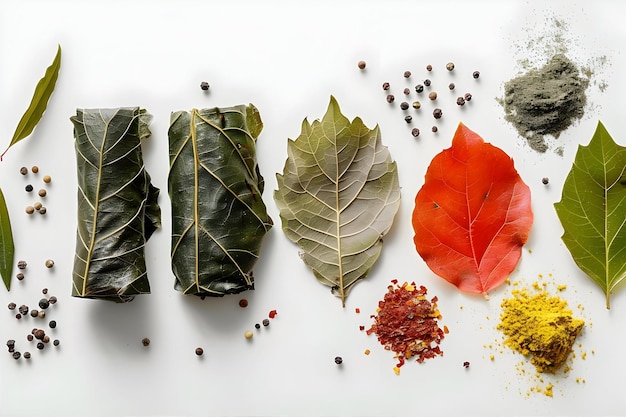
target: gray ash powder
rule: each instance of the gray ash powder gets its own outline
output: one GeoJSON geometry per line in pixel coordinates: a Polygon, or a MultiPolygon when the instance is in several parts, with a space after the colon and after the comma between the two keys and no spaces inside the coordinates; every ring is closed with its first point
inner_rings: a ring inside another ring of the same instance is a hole
{"type": "Polygon", "coordinates": [[[504,97],[502,101],[505,112],[505,119],[517,129],[520,135],[526,139],[530,147],[539,152],[544,152],[549,148],[543,136],[548,135],[556,138],[575,121],[582,118],[587,100],[585,91],[589,85],[589,78],[583,77],[579,68],[563,54],[554,54],[543,67],[531,70],[506,82],[504,86],[504,97]]]}

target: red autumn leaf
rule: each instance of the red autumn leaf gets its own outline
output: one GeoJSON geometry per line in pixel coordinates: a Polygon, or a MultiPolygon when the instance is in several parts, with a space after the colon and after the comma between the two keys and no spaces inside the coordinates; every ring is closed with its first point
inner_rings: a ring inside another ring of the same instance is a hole
{"type": "Polygon", "coordinates": [[[512,160],[504,151],[484,141],[481,137],[460,122],[451,145],[433,158],[425,176],[425,183],[416,196],[412,221],[415,232],[414,241],[418,252],[433,272],[456,286],[462,291],[485,294],[505,281],[517,264],[521,255],[521,248],[527,240],[533,219],[530,191],[515,169],[512,160]]]}

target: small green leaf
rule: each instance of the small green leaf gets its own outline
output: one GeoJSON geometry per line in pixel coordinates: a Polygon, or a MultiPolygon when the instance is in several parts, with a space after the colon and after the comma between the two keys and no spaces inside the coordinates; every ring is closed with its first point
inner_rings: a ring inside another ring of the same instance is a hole
{"type": "Polygon", "coordinates": [[[61,48],[59,44],[56,55],[52,63],[47,69],[43,78],[39,81],[37,85],[29,106],[19,122],[12,139],[9,145],[0,157],[0,162],[5,153],[15,144],[30,135],[41,119],[47,107],[47,104],[54,90],[61,64],[61,48]]]}
{"type": "Polygon", "coordinates": [[[610,309],[610,295],[626,277],[626,148],[616,144],[600,121],[588,146],[579,146],[573,166],[564,183],[561,201],[555,204],[555,208],[564,230],[562,238],[579,268],[601,287],[606,296],[606,307],[610,309]]]}
{"type": "Polygon", "coordinates": [[[14,256],[14,245],[9,215],[4,196],[0,188],[0,274],[4,283],[8,291],[10,288],[14,256]]]}

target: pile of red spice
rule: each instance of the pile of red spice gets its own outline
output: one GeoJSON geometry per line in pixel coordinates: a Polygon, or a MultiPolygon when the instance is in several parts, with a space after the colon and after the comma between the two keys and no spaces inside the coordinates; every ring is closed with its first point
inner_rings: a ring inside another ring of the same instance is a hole
{"type": "Polygon", "coordinates": [[[437,306],[437,297],[427,300],[427,290],[424,286],[416,287],[415,283],[398,285],[398,280],[392,280],[384,299],[378,303],[377,314],[371,316],[376,322],[366,331],[368,335],[375,333],[380,343],[388,350],[394,351],[399,362],[394,369],[397,375],[405,361],[416,356],[416,361],[420,363],[427,359],[443,354],[439,346],[447,330],[446,325],[442,330],[437,323],[441,316],[437,306]]]}

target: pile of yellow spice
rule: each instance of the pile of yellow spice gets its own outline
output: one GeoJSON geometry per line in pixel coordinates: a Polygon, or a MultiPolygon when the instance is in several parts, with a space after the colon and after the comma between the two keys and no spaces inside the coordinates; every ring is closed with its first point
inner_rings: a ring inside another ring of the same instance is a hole
{"type": "Polygon", "coordinates": [[[573,312],[567,307],[567,302],[558,297],[550,296],[545,290],[531,295],[527,289],[514,289],[512,293],[512,298],[506,299],[501,304],[503,309],[497,328],[503,332],[505,336],[504,344],[526,356],[530,356],[530,361],[536,368],[538,372],[545,372],[554,373],[565,363],[577,337],[584,326],[584,320],[573,317],[573,312]]]}

